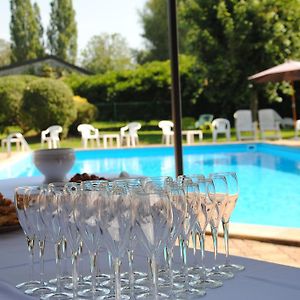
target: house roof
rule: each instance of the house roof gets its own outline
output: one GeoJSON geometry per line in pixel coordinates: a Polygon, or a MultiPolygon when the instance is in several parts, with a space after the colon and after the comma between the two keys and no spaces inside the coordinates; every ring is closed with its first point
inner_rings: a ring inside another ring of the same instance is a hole
{"type": "Polygon", "coordinates": [[[38,63],[49,60],[53,60],[59,63],[64,65],[68,68],[74,69],[75,70],[80,73],[87,75],[92,75],[93,73],[83,68],[77,66],[73,64],[67,62],[63,60],[56,56],[52,55],[48,55],[42,58],[39,58],[28,60],[24,62],[20,63],[16,63],[1,67],[0,68],[0,72],[3,71],[8,70],[12,70],[12,69],[28,65],[32,65],[33,64],[38,63]]]}

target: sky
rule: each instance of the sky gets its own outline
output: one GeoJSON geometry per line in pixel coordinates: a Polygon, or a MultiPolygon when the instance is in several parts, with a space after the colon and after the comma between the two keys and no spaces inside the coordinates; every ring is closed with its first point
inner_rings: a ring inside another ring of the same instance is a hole
{"type": "MultiPolygon", "coordinates": [[[[102,33],[120,33],[127,40],[129,47],[142,49],[144,42],[141,36],[142,32],[142,26],[139,19],[138,10],[142,9],[147,0],[73,0],[73,5],[76,13],[76,17],[78,34],[78,44],[79,52],[84,48],[92,36],[101,34],[102,33]]],[[[9,0],[0,0],[0,38],[9,41],[10,39],[9,25],[10,21],[10,11],[9,0]]],[[[42,21],[44,28],[47,28],[49,22],[50,8],[50,0],[31,0],[32,3],[37,2],[40,8],[42,21]]]]}

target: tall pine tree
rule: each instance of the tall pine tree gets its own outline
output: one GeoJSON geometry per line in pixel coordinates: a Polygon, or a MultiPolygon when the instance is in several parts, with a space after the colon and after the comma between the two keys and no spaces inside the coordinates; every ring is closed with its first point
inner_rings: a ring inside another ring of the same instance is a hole
{"type": "Polygon", "coordinates": [[[48,41],[48,46],[50,50],[50,53],[72,63],[76,62],[77,50],[77,25],[75,19],[75,12],[72,4],[72,0],[52,0],[51,3],[50,24],[47,31],[48,41]]]}
{"type": "Polygon", "coordinates": [[[36,58],[40,57],[44,54],[44,50],[43,45],[40,38],[40,33],[42,26],[35,14],[36,10],[33,7],[30,0],[10,0],[11,16],[10,28],[11,38],[11,62],[23,62],[27,60],[36,58]]]}

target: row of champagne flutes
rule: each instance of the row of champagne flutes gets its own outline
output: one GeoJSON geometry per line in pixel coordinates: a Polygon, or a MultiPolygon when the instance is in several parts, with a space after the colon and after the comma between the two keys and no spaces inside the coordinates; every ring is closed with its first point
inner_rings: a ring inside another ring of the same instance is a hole
{"type": "Polygon", "coordinates": [[[33,258],[34,240],[39,245],[40,271],[40,281],[30,281],[19,284],[17,287],[24,290],[26,294],[36,295],[44,299],[148,299],[186,299],[206,295],[206,288],[222,287],[222,281],[233,277],[235,271],[243,270],[242,266],[229,264],[228,229],[229,220],[238,198],[238,185],[235,173],[215,173],[206,178],[202,175],[180,176],[174,180],[170,177],[139,178],[113,181],[89,181],[78,183],[52,183],[48,185],[20,187],[16,189],[15,198],[18,216],[26,237],[29,252],[33,258]],[[226,254],[226,262],[209,269],[204,266],[204,250],[205,232],[210,224],[213,239],[215,259],[217,255],[217,236],[220,223],[223,223],[226,254]],[[57,279],[45,282],[44,277],[44,257],[45,243],[48,239],[54,242],[57,271],[57,279]],[[201,259],[198,265],[189,269],[187,265],[187,247],[192,234],[194,243],[199,238],[201,259]],[[137,247],[141,252],[141,243],[148,256],[149,272],[134,271],[134,261],[137,247]],[[78,270],[78,260],[82,254],[83,244],[89,252],[91,275],[85,279],[78,270]],[[61,262],[65,243],[70,248],[72,261],[72,276],[61,276],[61,262]],[[100,273],[97,267],[101,246],[106,248],[113,271],[109,274],[100,273]],[[178,240],[183,265],[177,271],[173,266],[173,249],[178,240]],[[125,255],[128,259],[129,271],[121,275],[120,268],[125,255]],[[165,266],[158,271],[157,260],[164,252],[165,266]]]}

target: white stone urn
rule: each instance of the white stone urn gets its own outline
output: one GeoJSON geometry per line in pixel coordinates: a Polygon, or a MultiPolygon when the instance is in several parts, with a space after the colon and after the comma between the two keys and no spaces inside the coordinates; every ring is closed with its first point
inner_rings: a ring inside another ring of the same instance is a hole
{"type": "Polygon", "coordinates": [[[57,182],[61,182],[66,181],[66,175],[73,165],[75,160],[75,156],[74,149],[70,148],[59,148],[55,149],[43,149],[34,151],[33,156],[33,161],[38,170],[42,173],[45,177],[44,183],[57,182]]]}

